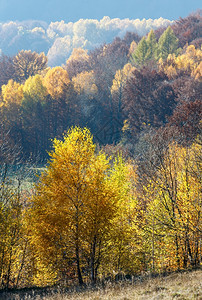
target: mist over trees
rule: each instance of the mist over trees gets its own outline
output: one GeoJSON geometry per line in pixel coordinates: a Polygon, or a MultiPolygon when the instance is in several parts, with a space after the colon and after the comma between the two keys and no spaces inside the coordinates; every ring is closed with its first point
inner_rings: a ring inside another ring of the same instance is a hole
{"type": "Polygon", "coordinates": [[[99,46],[104,43],[110,43],[117,36],[123,38],[126,32],[135,32],[141,36],[147,34],[151,29],[155,29],[172,24],[172,22],[166,19],[161,18],[153,20],[152,19],[144,20],[115,19],[111,19],[108,17],[104,17],[103,19],[99,20],[90,19],[80,20],[74,23],[70,22],[66,24],[64,21],[52,22],[50,24],[40,21],[9,22],[0,24],[0,51],[6,55],[15,55],[20,50],[29,50],[39,52],[43,52],[47,55],[50,67],[56,66],[65,63],[66,59],[70,56],[74,48],[82,48],[91,50],[99,46]]]}
{"type": "MultiPolygon", "coordinates": [[[[142,37],[133,31],[89,51],[80,47],[75,48],[67,58],[63,65],[48,66],[48,55],[29,50],[21,50],[12,56],[1,55],[0,60],[0,238],[0,289],[5,289],[59,284],[64,287],[76,283],[80,284],[102,282],[108,278],[115,279],[126,276],[130,278],[145,273],[159,273],[200,267],[202,262],[201,181],[201,128],[202,52],[199,25],[202,19],[200,14],[195,14],[162,28],[152,29],[142,37]],[[32,177],[29,172],[36,172],[38,176],[32,177]]],[[[75,24],[53,23],[50,32],[63,32],[63,37],[57,38],[66,40],[66,34],[75,24]]],[[[103,23],[113,27],[119,22],[104,18],[103,23]]],[[[90,26],[89,35],[100,23],[83,22],[90,26]]]]}
{"type": "MultiPolygon", "coordinates": [[[[175,108],[196,107],[191,103],[200,100],[201,78],[201,49],[197,45],[199,38],[195,33],[202,18],[197,14],[175,22],[173,26],[168,26],[159,36],[159,29],[150,31],[147,36],[141,37],[135,33],[127,33],[123,38],[117,37],[110,43],[102,45],[91,51],[80,48],[75,48],[70,56],[62,66],[48,67],[48,57],[43,53],[32,52],[31,50],[22,50],[12,57],[4,55],[0,56],[0,69],[1,101],[0,112],[2,122],[14,143],[18,143],[26,157],[30,155],[39,155],[42,160],[47,156],[47,151],[51,144],[50,140],[56,136],[61,137],[63,133],[70,125],[88,126],[99,143],[103,145],[114,143],[118,143],[126,137],[127,142],[137,141],[141,132],[150,126],[156,128],[166,124],[172,115],[178,117],[183,114],[175,112],[175,108]],[[184,28],[185,32],[179,31],[177,25],[181,28],[183,23],[187,24],[184,28]],[[186,44],[184,38],[186,34],[186,39],[190,40],[190,44],[186,44]],[[193,39],[190,37],[194,31],[193,39]]],[[[198,126],[198,120],[193,128],[198,126]]]]}

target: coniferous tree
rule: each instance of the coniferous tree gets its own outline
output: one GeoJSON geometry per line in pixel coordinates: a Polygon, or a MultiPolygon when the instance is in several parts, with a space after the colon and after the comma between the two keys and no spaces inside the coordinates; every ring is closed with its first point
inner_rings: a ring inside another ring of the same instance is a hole
{"type": "Polygon", "coordinates": [[[163,60],[167,58],[169,54],[175,53],[177,52],[178,44],[178,40],[174,33],[173,32],[172,28],[169,26],[163,33],[159,39],[158,46],[157,54],[158,52],[158,58],[162,58],[163,60]]]}
{"type": "Polygon", "coordinates": [[[137,47],[132,55],[131,59],[134,64],[138,66],[144,65],[147,60],[148,47],[147,42],[145,38],[146,37],[143,37],[140,42],[139,42],[137,47]]]}
{"type": "Polygon", "coordinates": [[[147,53],[147,60],[154,60],[156,59],[157,43],[154,31],[152,30],[151,30],[148,35],[147,39],[146,40],[148,48],[147,53]]]}

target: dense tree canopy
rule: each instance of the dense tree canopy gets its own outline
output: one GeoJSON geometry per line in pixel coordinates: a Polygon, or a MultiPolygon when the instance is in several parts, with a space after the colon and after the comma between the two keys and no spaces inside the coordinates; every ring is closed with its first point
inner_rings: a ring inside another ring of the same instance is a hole
{"type": "Polygon", "coordinates": [[[43,52],[39,54],[35,52],[21,50],[13,59],[13,63],[14,67],[16,80],[19,82],[21,82],[29,78],[29,76],[33,76],[39,73],[47,67],[47,58],[43,52]]]}
{"type": "Polygon", "coordinates": [[[76,282],[80,284],[124,277],[130,278],[144,272],[164,272],[201,266],[201,232],[201,127],[202,53],[199,29],[201,20],[199,14],[174,22],[170,27],[156,30],[140,38],[137,34],[127,33],[123,39],[117,37],[114,41],[89,52],[81,48],[75,49],[65,65],[47,68],[47,58],[44,54],[23,50],[13,57],[1,56],[0,61],[0,282],[0,289],[60,284],[63,288],[76,282]],[[31,172],[39,174],[33,178],[31,172]]]}
{"type": "MultiPolygon", "coordinates": [[[[34,205],[32,209],[33,218],[34,234],[33,238],[39,253],[43,253],[43,256],[50,255],[47,251],[47,247],[51,249],[60,245],[60,249],[52,250],[61,252],[65,251],[65,255],[68,260],[75,261],[79,283],[83,284],[82,273],[81,269],[86,268],[84,258],[85,255],[90,264],[91,278],[95,282],[97,275],[97,270],[99,266],[101,258],[101,248],[107,237],[108,232],[111,226],[111,221],[115,214],[117,209],[118,193],[116,189],[115,182],[110,176],[109,172],[110,168],[109,162],[104,153],[95,154],[95,149],[90,132],[86,129],[75,128],[70,130],[64,137],[64,142],[54,139],[54,151],[50,153],[51,159],[46,170],[42,175],[41,179],[36,188],[37,191],[34,200],[34,205]]],[[[119,182],[120,186],[123,183],[119,182]]]]}

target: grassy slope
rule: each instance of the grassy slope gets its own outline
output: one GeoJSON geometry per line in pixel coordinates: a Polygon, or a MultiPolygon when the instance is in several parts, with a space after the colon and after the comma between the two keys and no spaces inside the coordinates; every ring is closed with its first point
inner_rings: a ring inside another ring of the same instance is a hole
{"type": "Polygon", "coordinates": [[[0,299],[18,300],[25,299],[33,299],[40,300],[38,299],[49,300],[85,300],[89,299],[96,300],[134,300],[139,299],[143,300],[162,299],[179,299],[177,300],[193,299],[202,300],[202,270],[195,270],[197,271],[178,273],[172,274],[166,277],[161,277],[148,279],[143,281],[138,281],[133,284],[122,283],[112,284],[109,283],[104,289],[102,288],[94,290],[90,289],[82,292],[75,292],[63,294],[59,292],[57,294],[53,294],[49,296],[37,296],[33,291],[32,295],[14,294],[4,294],[2,299],[0,293],[0,299]]]}
{"type": "Polygon", "coordinates": [[[83,300],[87,299],[102,300],[106,299],[108,300],[112,299],[115,300],[125,300],[140,299],[144,300],[159,299],[198,299],[202,300],[202,271],[196,271],[183,273],[173,274],[167,277],[164,277],[146,280],[146,281],[137,283],[134,285],[128,285],[123,286],[118,284],[114,287],[109,285],[105,290],[100,289],[100,290],[92,292],[91,291],[78,294],[74,294],[70,296],[64,296],[61,299],[59,296],[51,297],[47,298],[47,300],[72,299],[83,300]]]}

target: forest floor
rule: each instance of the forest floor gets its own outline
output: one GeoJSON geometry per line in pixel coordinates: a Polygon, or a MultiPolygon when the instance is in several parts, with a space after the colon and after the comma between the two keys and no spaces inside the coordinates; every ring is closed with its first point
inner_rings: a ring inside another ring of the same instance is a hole
{"type": "Polygon", "coordinates": [[[37,300],[41,299],[46,300],[88,300],[86,299],[95,300],[143,300],[172,299],[185,300],[191,299],[202,300],[202,270],[196,270],[194,271],[190,271],[175,273],[173,273],[167,276],[160,276],[153,278],[142,279],[141,277],[133,283],[129,282],[107,283],[104,287],[88,288],[79,291],[75,289],[74,291],[64,292],[60,290],[54,291],[49,291],[47,295],[36,292],[34,290],[30,293],[21,292],[9,293],[0,293],[0,299],[5,300],[24,300],[33,299],[37,300]]]}

